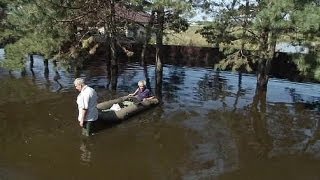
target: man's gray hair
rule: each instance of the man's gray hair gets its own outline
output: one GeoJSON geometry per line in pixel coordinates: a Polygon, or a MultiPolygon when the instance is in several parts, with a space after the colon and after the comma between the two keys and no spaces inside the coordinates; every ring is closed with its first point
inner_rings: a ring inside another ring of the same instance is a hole
{"type": "Polygon", "coordinates": [[[82,78],[76,78],[74,81],[74,85],[85,85],[85,80],[82,78]]]}
{"type": "Polygon", "coordinates": [[[146,81],[145,80],[141,80],[138,82],[138,86],[141,85],[146,86],[146,81]]]}

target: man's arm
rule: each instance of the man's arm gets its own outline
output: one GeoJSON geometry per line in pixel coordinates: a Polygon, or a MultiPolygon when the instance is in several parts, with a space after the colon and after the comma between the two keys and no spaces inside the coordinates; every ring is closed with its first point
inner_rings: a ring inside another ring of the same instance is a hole
{"type": "Polygon", "coordinates": [[[82,119],[80,119],[79,124],[82,128],[83,126],[83,125],[85,118],[87,114],[87,111],[89,110],[85,109],[81,109],[81,112],[79,112],[83,115],[82,116],[81,115],[82,119]]]}
{"type": "Polygon", "coordinates": [[[135,92],[131,94],[128,95],[130,96],[134,96],[138,93],[139,89],[138,87],[135,92]]]}
{"type": "Polygon", "coordinates": [[[82,108],[80,113],[82,114],[82,119],[80,119],[80,126],[83,127],[83,124],[86,118],[87,112],[88,112],[90,96],[87,94],[83,97],[83,108],[82,108]]]}

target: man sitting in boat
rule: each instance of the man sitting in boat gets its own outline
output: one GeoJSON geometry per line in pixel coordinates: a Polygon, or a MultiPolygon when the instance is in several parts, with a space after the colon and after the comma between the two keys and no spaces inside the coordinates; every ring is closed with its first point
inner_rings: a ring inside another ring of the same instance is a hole
{"type": "Polygon", "coordinates": [[[144,80],[140,80],[138,83],[138,87],[136,91],[133,93],[128,95],[134,97],[139,101],[141,101],[148,100],[154,98],[154,96],[152,96],[152,94],[150,90],[146,87],[146,81],[144,80]]]}

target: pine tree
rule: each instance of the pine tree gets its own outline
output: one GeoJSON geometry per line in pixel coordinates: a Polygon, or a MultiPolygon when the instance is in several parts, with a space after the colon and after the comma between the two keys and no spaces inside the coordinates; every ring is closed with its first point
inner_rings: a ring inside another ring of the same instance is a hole
{"type": "Polygon", "coordinates": [[[211,25],[205,27],[199,31],[208,41],[214,44],[222,50],[225,54],[225,60],[220,63],[217,67],[222,69],[231,68],[235,70],[245,70],[250,71],[253,64],[258,64],[257,75],[257,89],[266,89],[269,77],[270,64],[275,55],[275,47],[277,42],[285,40],[290,43],[295,44],[299,43],[305,45],[311,42],[316,42],[319,37],[319,14],[320,10],[316,0],[302,0],[304,1],[288,0],[279,1],[271,0],[259,0],[255,1],[243,0],[234,0],[232,1],[223,1],[220,3],[213,3],[210,1],[204,1],[201,5],[215,17],[211,25]],[[305,17],[310,17],[307,21],[305,17]]]}

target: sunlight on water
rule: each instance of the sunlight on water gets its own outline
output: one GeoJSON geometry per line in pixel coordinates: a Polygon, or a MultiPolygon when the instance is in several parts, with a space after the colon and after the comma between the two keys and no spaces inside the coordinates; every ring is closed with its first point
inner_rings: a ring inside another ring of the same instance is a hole
{"type": "Polygon", "coordinates": [[[320,101],[320,93],[319,84],[313,83],[300,83],[277,79],[271,79],[268,85],[268,100],[272,102],[284,102],[288,103],[301,102],[307,102],[320,101]]]}

